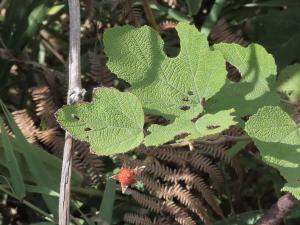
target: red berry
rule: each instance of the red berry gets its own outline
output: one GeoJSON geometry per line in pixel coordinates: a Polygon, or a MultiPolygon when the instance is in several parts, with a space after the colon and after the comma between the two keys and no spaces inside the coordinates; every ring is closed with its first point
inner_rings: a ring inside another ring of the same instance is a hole
{"type": "Polygon", "coordinates": [[[117,175],[116,177],[118,181],[121,185],[122,186],[129,186],[135,182],[135,178],[136,174],[135,171],[128,168],[121,168],[121,169],[117,175]]]}

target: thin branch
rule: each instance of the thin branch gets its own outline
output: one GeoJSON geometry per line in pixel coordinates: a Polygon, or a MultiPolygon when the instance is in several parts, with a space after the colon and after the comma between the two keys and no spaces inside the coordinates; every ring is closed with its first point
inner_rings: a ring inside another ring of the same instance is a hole
{"type": "Polygon", "coordinates": [[[143,6],[146,17],[151,26],[156,30],[158,30],[158,26],[153,13],[148,0],[143,0],[143,6]]]}
{"type": "Polygon", "coordinates": [[[265,214],[255,225],[279,225],[287,216],[299,203],[299,202],[292,194],[288,193],[286,194],[280,198],[278,200],[265,214]]]}
{"type": "Polygon", "coordinates": [[[252,139],[248,136],[235,136],[221,135],[217,138],[213,140],[198,140],[190,142],[186,141],[185,141],[178,143],[170,144],[171,146],[176,147],[192,146],[196,146],[200,144],[207,144],[211,145],[224,143],[230,141],[249,141],[252,139]]]}
{"type": "MultiPolygon", "coordinates": [[[[68,89],[67,104],[72,104],[81,100],[83,95],[82,91],[80,73],[81,70],[80,65],[80,5],[79,0],[68,0],[69,8],[70,33],[69,58],[69,84],[68,89]]],[[[66,132],[65,139],[63,159],[61,177],[60,187],[59,206],[59,225],[69,225],[70,217],[69,209],[70,201],[70,188],[72,164],[72,146],[73,142],[72,137],[68,132],[66,132]]]]}

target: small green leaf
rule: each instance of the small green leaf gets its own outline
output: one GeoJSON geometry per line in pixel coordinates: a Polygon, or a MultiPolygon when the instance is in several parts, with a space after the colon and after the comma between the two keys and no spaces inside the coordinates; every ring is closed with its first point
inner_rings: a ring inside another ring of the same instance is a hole
{"type": "Polygon", "coordinates": [[[219,93],[212,98],[208,103],[208,110],[215,112],[226,109],[235,108],[237,116],[243,116],[253,114],[261,107],[267,105],[279,105],[279,98],[276,93],[275,89],[276,69],[276,65],[273,57],[261,46],[256,44],[252,44],[245,48],[236,44],[230,44],[222,43],[220,44],[214,45],[214,49],[218,49],[223,55],[226,61],[237,68],[241,74],[242,78],[240,82],[236,83],[228,80],[219,93]]]}
{"type": "Polygon", "coordinates": [[[196,126],[197,130],[201,136],[202,137],[208,136],[212,135],[217,134],[227,129],[231,126],[237,124],[236,120],[235,122],[234,120],[234,116],[230,115],[235,111],[232,109],[228,110],[221,111],[215,114],[207,114],[200,118],[196,121],[196,126]]]}
{"type": "Polygon", "coordinates": [[[203,99],[209,99],[217,93],[225,83],[226,77],[225,61],[219,51],[212,51],[209,47],[206,37],[197,30],[195,26],[190,25],[186,23],[179,23],[176,27],[180,40],[180,45],[181,49],[179,55],[174,58],[170,58],[163,52],[163,41],[157,32],[148,26],[144,26],[140,28],[135,28],[131,26],[115,27],[106,30],[104,34],[104,40],[105,52],[108,57],[108,66],[111,71],[123,79],[131,84],[130,91],[136,95],[141,101],[146,112],[151,114],[162,115],[171,119],[182,114],[182,108],[188,108],[197,107],[203,99]]]}
{"type": "Polygon", "coordinates": [[[25,187],[23,177],[19,166],[15,155],[13,149],[12,144],[8,135],[5,129],[4,124],[1,118],[0,117],[1,129],[1,139],[3,146],[8,169],[10,174],[12,187],[13,187],[13,190],[18,198],[21,199],[26,195],[25,187]]]}
{"type": "Polygon", "coordinates": [[[146,137],[144,143],[147,146],[157,146],[165,143],[172,140],[177,136],[183,135],[184,137],[179,138],[179,140],[193,140],[205,137],[219,133],[233,125],[237,123],[232,115],[230,115],[234,110],[230,110],[222,111],[216,114],[207,114],[199,118],[195,123],[191,121],[196,118],[202,112],[202,108],[198,107],[187,111],[177,118],[176,118],[174,122],[166,126],[156,125],[152,125],[148,130],[152,133],[146,137]]]}
{"type": "Polygon", "coordinates": [[[157,146],[165,143],[172,140],[178,135],[184,135],[186,136],[182,139],[193,139],[198,137],[199,135],[196,128],[195,124],[191,120],[196,117],[202,112],[203,108],[201,107],[196,107],[183,113],[182,114],[182,115],[175,119],[175,121],[169,125],[163,126],[154,124],[147,130],[151,132],[148,136],[145,137],[144,144],[147,146],[157,146]]]}
{"type": "Polygon", "coordinates": [[[57,113],[57,118],[62,127],[71,133],[74,138],[88,142],[91,144],[91,148],[99,155],[110,155],[125,152],[138,146],[142,141],[144,137],[143,133],[144,115],[141,105],[137,97],[130,93],[126,92],[120,92],[116,89],[104,88],[100,88],[95,91],[92,103],[81,103],[62,107],[57,113]]]}
{"type": "Polygon", "coordinates": [[[294,103],[298,101],[300,98],[300,64],[296,63],[296,64],[288,66],[280,72],[277,82],[277,90],[287,95],[288,96],[290,101],[294,103]]]}
{"type": "Polygon", "coordinates": [[[299,126],[292,120],[288,114],[278,107],[267,106],[258,110],[258,112],[249,118],[246,124],[245,130],[253,139],[261,154],[264,161],[271,166],[277,169],[287,182],[281,191],[287,191],[292,193],[296,198],[300,199],[300,147],[300,139],[299,126]]]}

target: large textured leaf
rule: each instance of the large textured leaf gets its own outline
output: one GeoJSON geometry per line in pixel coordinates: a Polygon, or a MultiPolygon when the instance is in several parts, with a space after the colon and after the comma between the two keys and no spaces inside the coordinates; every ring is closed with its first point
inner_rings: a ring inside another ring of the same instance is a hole
{"type": "Polygon", "coordinates": [[[206,37],[197,30],[194,26],[183,23],[179,23],[176,28],[180,39],[180,52],[178,56],[174,58],[167,57],[163,50],[163,41],[158,34],[152,28],[145,26],[139,28],[135,28],[131,26],[115,27],[107,30],[104,35],[105,52],[108,57],[108,66],[110,70],[121,78],[130,83],[131,87],[130,91],[136,95],[141,101],[147,113],[163,115],[169,118],[174,118],[182,113],[182,108],[187,108],[199,104],[204,99],[209,99],[217,93],[225,83],[226,75],[225,62],[219,51],[211,51],[208,44],[206,37]]]}
{"type": "Polygon", "coordinates": [[[221,111],[216,114],[207,114],[201,117],[195,122],[192,121],[202,112],[202,108],[194,108],[191,110],[187,111],[177,118],[176,118],[174,122],[169,125],[165,126],[157,125],[153,125],[149,128],[150,134],[146,137],[144,142],[146,146],[157,146],[165,143],[172,140],[177,136],[184,135],[181,139],[188,140],[192,140],[202,138],[208,136],[217,134],[235,124],[234,117],[230,114],[234,111],[232,110],[221,111]]]}
{"type": "Polygon", "coordinates": [[[300,98],[300,64],[297,63],[295,64],[287,67],[281,71],[278,77],[277,84],[277,90],[278,90],[283,93],[288,97],[291,102],[296,103],[300,98]]]}
{"type": "MultiPolygon", "coordinates": [[[[291,6],[284,10],[279,11],[277,10],[270,11],[269,13],[260,15],[256,17],[253,21],[254,26],[253,39],[254,41],[259,43],[266,47],[267,50],[271,52],[274,56],[278,65],[279,69],[283,68],[294,61],[300,59],[298,52],[300,47],[300,19],[299,8],[291,6]]],[[[299,5],[299,1],[295,1],[299,5]]],[[[284,4],[286,5],[286,0],[284,4]]]]}
{"type": "Polygon", "coordinates": [[[287,181],[287,182],[281,190],[291,192],[296,198],[300,199],[300,185],[299,181],[300,175],[300,139],[299,126],[292,120],[288,114],[278,107],[267,106],[262,108],[247,121],[245,130],[253,139],[256,145],[259,149],[264,161],[274,168],[278,169],[281,174],[287,181]]]}
{"type": "Polygon", "coordinates": [[[221,110],[235,108],[238,116],[243,116],[251,114],[257,111],[261,107],[265,105],[276,105],[280,102],[275,90],[271,89],[275,84],[276,65],[272,55],[268,54],[262,46],[256,44],[252,44],[245,48],[236,44],[227,44],[224,43],[220,44],[214,45],[214,49],[221,51],[227,62],[228,62],[237,68],[241,74],[242,80],[238,83],[232,82],[228,80],[218,94],[214,96],[208,104],[209,111],[217,112],[221,110]]]}
{"type": "Polygon", "coordinates": [[[72,105],[62,107],[57,113],[57,118],[62,127],[71,133],[74,138],[86,141],[90,143],[92,148],[97,154],[106,155],[110,155],[127,151],[139,145],[142,141],[144,136],[143,134],[144,114],[140,103],[136,96],[130,93],[122,93],[115,89],[105,88],[99,88],[94,94],[92,103],[83,103],[72,105]]]}

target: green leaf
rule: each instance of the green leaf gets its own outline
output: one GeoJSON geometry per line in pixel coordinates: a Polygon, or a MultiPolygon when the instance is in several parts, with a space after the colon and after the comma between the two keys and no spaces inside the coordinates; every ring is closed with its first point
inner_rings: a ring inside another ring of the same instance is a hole
{"type": "Polygon", "coordinates": [[[277,84],[277,90],[287,95],[288,96],[290,101],[294,103],[296,103],[300,98],[300,64],[297,63],[295,64],[287,67],[281,71],[278,77],[277,84]]]}
{"type": "Polygon", "coordinates": [[[207,114],[202,117],[196,121],[195,125],[196,125],[197,130],[201,136],[199,137],[203,137],[212,135],[217,134],[227,129],[231,126],[237,124],[236,120],[235,122],[234,120],[234,116],[230,115],[235,111],[232,109],[228,110],[221,111],[215,114],[207,114]]]}
{"type": "Polygon", "coordinates": [[[179,135],[186,135],[184,137],[179,140],[193,140],[217,134],[237,123],[232,115],[230,115],[234,110],[228,110],[219,112],[216,114],[207,114],[201,117],[195,122],[195,123],[191,121],[198,116],[202,112],[202,108],[198,107],[187,111],[177,118],[176,118],[174,122],[169,125],[165,126],[157,125],[152,125],[148,130],[152,133],[146,137],[144,143],[147,146],[157,146],[165,143],[172,140],[179,135]]]}
{"type": "Polygon", "coordinates": [[[288,114],[278,107],[267,106],[262,108],[247,121],[245,129],[249,136],[252,137],[261,154],[264,161],[271,166],[277,169],[287,182],[281,191],[287,191],[292,193],[296,198],[300,199],[300,185],[299,181],[300,177],[300,139],[299,126],[292,120],[288,114]]]}
{"type": "Polygon", "coordinates": [[[115,198],[117,185],[115,180],[111,179],[109,179],[106,184],[106,185],[102,201],[101,200],[100,212],[100,216],[102,220],[106,222],[105,224],[111,224],[112,222],[113,211],[115,198]]]}
{"type": "Polygon", "coordinates": [[[236,44],[228,44],[222,43],[220,44],[214,45],[214,49],[221,51],[226,61],[238,69],[241,74],[242,78],[240,82],[236,83],[228,80],[218,94],[213,97],[208,103],[208,111],[217,112],[221,110],[235,108],[237,116],[243,116],[255,113],[259,108],[265,105],[279,105],[279,98],[276,93],[276,91],[272,88],[275,83],[276,65],[272,55],[268,54],[262,46],[256,44],[252,44],[245,48],[236,44]]]}
{"type": "Polygon", "coordinates": [[[92,103],[81,103],[62,107],[57,113],[57,118],[62,127],[71,133],[74,138],[88,142],[91,144],[91,148],[98,154],[103,155],[110,155],[125,152],[138,146],[142,141],[144,137],[143,133],[144,115],[141,105],[137,97],[132,94],[127,92],[123,93],[115,89],[105,88],[100,88],[95,91],[92,103]]]}
{"type": "Polygon", "coordinates": [[[26,195],[25,187],[23,177],[19,166],[15,155],[13,149],[10,139],[5,129],[4,124],[1,118],[0,117],[1,129],[1,139],[3,146],[5,154],[5,158],[7,162],[7,164],[11,179],[11,185],[12,183],[13,190],[18,198],[21,199],[26,195]]]}
{"type": "Polygon", "coordinates": [[[185,139],[194,139],[198,137],[199,135],[194,122],[190,121],[196,117],[203,111],[203,107],[196,107],[194,108],[189,110],[183,113],[177,118],[176,118],[174,122],[169,125],[163,126],[154,124],[147,130],[152,133],[145,137],[144,144],[147,146],[157,146],[165,143],[174,139],[177,135],[181,135],[185,134],[184,140],[185,139]]]}
{"type": "MultiPolygon", "coordinates": [[[[300,16],[298,7],[289,6],[286,10],[273,10],[266,14],[262,14],[254,18],[253,23],[254,28],[253,33],[253,41],[257,42],[265,46],[267,50],[271,52],[274,56],[276,60],[279,69],[281,69],[293,62],[300,59],[299,53],[300,43],[300,16]]],[[[287,1],[285,1],[284,5],[287,6],[287,1]]],[[[299,1],[297,1],[298,5],[299,7],[299,1]]]]}
{"type": "Polygon", "coordinates": [[[141,101],[146,113],[162,115],[171,119],[182,114],[182,109],[199,105],[203,99],[209,99],[217,93],[225,83],[226,77],[225,61],[219,51],[211,51],[208,44],[206,37],[197,30],[194,26],[184,23],[179,23],[176,28],[180,39],[181,50],[178,56],[174,58],[167,57],[163,50],[163,41],[157,32],[148,26],[144,26],[140,28],[135,28],[131,26],[115,27],[106,30],[104,34],[104,40],[105,52],[108,57],[108,66],[111,71],[123,79],[131,84],[130,91],[136,95],[141,101]]]}

